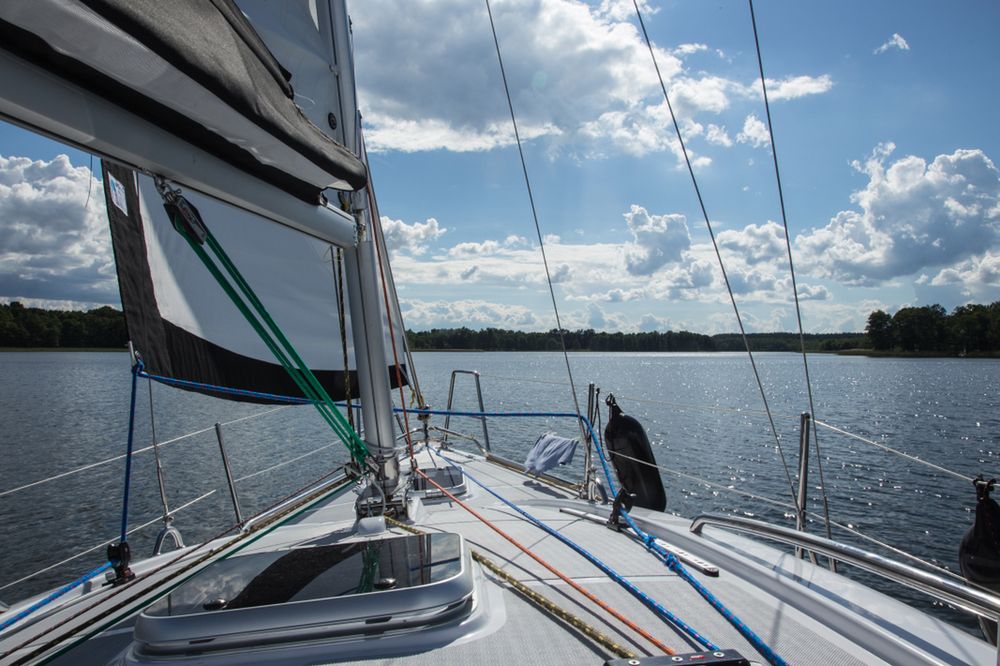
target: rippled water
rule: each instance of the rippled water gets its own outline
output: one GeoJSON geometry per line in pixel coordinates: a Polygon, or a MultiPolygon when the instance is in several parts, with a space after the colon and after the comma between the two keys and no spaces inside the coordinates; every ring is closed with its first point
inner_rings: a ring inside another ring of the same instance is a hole
{"type": "MultiPolygon", "coordinates": [[[[792,511],[730,492],[726,488],[790,503],[788,483],[745,354],[582,353],[570,355],[582,405],[588,381],[616,395],[623,409],[646,425],[658,463],[674,471],[664,473],[669,510],[688,517],[707,512],[729,512],[792,525],[792,511]],[[694,476],[722,487],[710,486],[677,473],[694,476]]],[[[820,355],[809,357],[818,419],[934,462],[965,475],[998,476],[1000,436],[1000,361],[972,359],[876,359],[820,355]]],[[[332,440],[310,407],[272,408],[227,402],[153,386],[155,433],[161,443],[202,428],[208,431],[163,446],[162,455],[169,504],[175,508],[214,490],[212,495],[177,514],[176,525],[189,543],[212,536],[233,523],[233,509],[225,484],[213,424],[221,420],[235,476],[243,477],[287,461],[292,462],[237,483],[244,515],[258,510],[319,475],[345,456],[338,445],[301,457],[332,440]]],[[[5,425],[0,430],[0,492],[121,454],[125,450],[129,401],[128,357],[122,353],[0,353],[0,397],[5,425]]],[[[952,569],[957,569],[957,544],[972,522],[973,486],[821,427],[822,461],[832,519],[952,569]]],[[[123,459],[0,497],[0,586],[116,536],[120,528],[123,459]]],[[[550,353],[423,353],[415,358],[423,390],[433,407],[445,407],[451,369],[480,370],[488,411],[573,411],[562,355],[550,353]]],[[[758,363],[788,464],[796,475],[799,413],[808,409],[801,358],[793,354],[760,354],[758,363]]],[[[547,429],[574,436],[572,419],[493,419],[488,423],[493,450],[521,460],[534,439],[547,429]]],[[[135,456],[130,528],[156,519],[161,511],[150,452],[135,456]]],[[[9,601],[52,586],[104,561],[100,550],[30,580],[0,590],[0,598],[9,601]]],[[[137,402],[136,448],[152,441],[148,389],[142,381],[137,402]]],[[[475,409],[471,377],[459,376],[455,408],[475,409]]],[[[131,536],[135,553],[148,553],[159,527],[155,524],[131,536]]],[[[810,510],[823,513],[815,459],[810,471],[810,510]]],[[[478,421],[455,418],[450,427],[481,437],[478,421]]],[[[969,628],[975,623],[943,607],[934,610],[969,628]]],[[[924,596],[891,590],[919,607],[931,606],[924,596]]],[[[855,536],[835,531],[834,537],[871,548],[855,536]]],[[[815,520],[809,530],[822,533],[815,520]]]]}

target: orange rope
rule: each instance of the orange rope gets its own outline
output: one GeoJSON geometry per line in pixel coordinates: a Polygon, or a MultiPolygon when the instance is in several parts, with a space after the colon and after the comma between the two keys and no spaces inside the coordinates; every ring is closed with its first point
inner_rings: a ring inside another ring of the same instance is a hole
{"type": "Polygon", "coordinates": [[[447,490],[432,479],[420,469],[414,470],[438,490],[512,544],[585,597],[594,603],[668,655],[674,655],[676,652],[587,590],[548,563],[494,524],[488,519],[460,500],[447,490]]]}

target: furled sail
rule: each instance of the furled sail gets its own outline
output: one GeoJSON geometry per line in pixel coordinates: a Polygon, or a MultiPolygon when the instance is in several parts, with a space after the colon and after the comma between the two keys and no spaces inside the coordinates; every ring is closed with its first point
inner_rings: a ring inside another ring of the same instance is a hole
{"type": "MultiPolygon", "coordinates": [[[[121,166],[104,161],[104,188],[122,300],[130,338],[150,374],[204,384],[201,391],[223,397],[261,402],[274,402],[266,397],[238,396],[213,390],[211,386],[296,397],[303,395],[172,225],[152,179],[121,166]]],[[[328,393],[335,399],[359,396],[346,290],[338,285],[335,248],[312,237],[190,190],[184,194],[200,212],[205,222],[328,393]]],[[[392,359],[385,362],[392,383],[398,382],[392,359]]],[[[400,367],[404,384],[407,376],[405,366],[400,367]]]]}
{"type": "Polygon", "coordinates": [[[366,167],[357,157],[311,123],[296,104],[289,73],[276,60],[240,9],[230,0],[6,0],[0,4],[0,47],[108,100],[193,145],[200,146],[234,166],[313,204],[325,188],[358,189],[366,185],[366,167]]]}

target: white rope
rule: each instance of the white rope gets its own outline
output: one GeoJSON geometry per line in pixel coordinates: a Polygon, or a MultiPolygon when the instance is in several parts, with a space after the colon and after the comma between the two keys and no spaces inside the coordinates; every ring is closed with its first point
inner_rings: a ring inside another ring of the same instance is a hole
{"type": "Polygon", "coordinates": [[[913,455],[866,438],[821,421],[815,420],[816,425],[821,426],[848,437],[875,447],[909,460],[928,467],[963,481],[973,482],[974,478],[970,476],[956,472],[913,455]]]}
{"type": "MultiPolygon", "coordinates": [[[[118,541],[120,534],[112,538],[60,561],[38,570],[26,576],[0,586],[0,591],[31,579],[43,573],[70,562],[101,548],[118,541]]],[[[216,490],[212,490],[172,510],[171,515],[189,507],[194,504],[208,497],[216,492],[216,490]]],[[[128,530],[127,534],[130,535],[163,520],[161,516],[128,530]]]]}
{"type": "MultiPolygon", "coordinates": [[[[42,479],[0,492],[0,498],[8,495],[53,481],[126,458],[127,454],[122,454],[98,462],[92,463],[42,479]]],[[[214,425],[158,443],[156,446],[162,447],[214,430],[214,425]]],[[[279,410],[288,408],[294,405],[285,405],[222,423],[219,425],[230,425],[269,414],[279,410]]],[[[150,445],[140,449],[133,451],[133,455],[153,450],[154,446],[150,445]]]]}

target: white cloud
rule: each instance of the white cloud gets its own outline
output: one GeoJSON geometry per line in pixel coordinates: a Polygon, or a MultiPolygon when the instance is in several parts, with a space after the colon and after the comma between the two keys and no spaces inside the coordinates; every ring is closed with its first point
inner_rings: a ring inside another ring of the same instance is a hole
{"type": "MultiPolygon", "coordinates": [[[[825,74],[817,77],[802,75],[778,80],[766,79],[769,102],[793,99],[809,95],[821,94],[830,90],[833,85],[833,81],[829,75],[825,74]]],[[[755,89],[760,90],[760,79],[753,84],[755,89]]]]}
{"type": "Polygon", "coordinates": [[[856,162],[855,167],[870,178],[868,185],[851,196],[858,209],[841,211],[824,227],[801,234],[796,240],[802,267],[816,275],[854,284],[869,285],[970,259],[1000,245],[1000,172],[989,158],[979,149],[960,149],[950,154],[938,155],[929,165],[924,159],[910,155],[886,165],[894,145],[882,143],[863,165],[856,162]]]}
{"type": "Polygon", "coordinates": [[[429,217],[425,222],[408,224],[400,220],[394,220],[384,215],[380,219],[387,246],[391,252],[398,253],[403,252],[413,255],[420,255],[427,251],[431,242],[439,238],[448,230],[440,226],[437,220],[429,217]]]}
{"type": "Polygon", "coordinates": [[[873,53],[877,55],[884,53],[891,49],[897,49],[901,51],[906,51],[910,50],[910,47],[906,40],[900,35],[898,33],[894,33],[891,38],[874,50],[873,53]]]}
{"type": "Polygon", "coordinates": [[[119,300],[101,184],[86,167],[74,167],[66,155],[59,155],[50,161],[34,160],[24,157],[0,157],[0,297],[64,304],[68,301],[90,304],[115,304],[119,300]]]}
{"type": "MultiPolygon", "coordinates": [[[[358,82],[371,150],[487,150],[507,144],[513,139],[485,7],[462,0],[446,0],[417,7],[384,0],[370,0],[355,7],[353,13],[358,82]]],[[[655,93],[658,85],[646,48],[632,21],[631,3],[606,3],[598,8],[577,0],[545,0],[535,3],[498,3],[493,11],[519,126],[525,138],[551,137],[561,141],[575,137],[581,125],[611,110],[628,110],[638,101],[655,93]]],[[[668,80],[681,71],[681,60],[660,48],[656,50],[661,69],[668,80]]]]}
{"type": "Polygon", "coordinates": [[[407,299],[400,304],[407,327],[421,329],[440,327],[456,327],[465,326],[473,328],[495,327],[518,330],[536,330],[544,324],[527,306],[491,302],[483,300],[428,301],[407,299]]]}
{"type": "Polygon", "coordinates": [[[737,134],[737,142],[742,143],[748,143],[754,147],[764,147],[770,145],[769,133],[766,125],[754,114],[750,114],[745,119],[743,129],[737,134]]]}
{"type": "MultiPolygon", "coordinates": [[[[496,4],[494,15],[521,136],[526,140],[544,141],[550,155],[562,152],[581,158],[605,157],[617,150],[633,155],[670,151],[680,158],[677,142],[646,45],[637,28],[631,1],[536,0],[496,4]]],[[[486,151],[509,146],[514,139],[484,6],[464,0],[443,0],[418,6],[386,0],[369,0],[354,7],[355,52],[368,147],[372,151],[486,151]]],[[[700,114],[720,114],[734,104],[760,95],[741,82],[710,73],[689,71],[681,58],[710,49],[706,44],[686,43],[653,49],[679,119],[682,123],[700,114]]],[[[827,75],[817,77],[795,76],[773,82],[773,99],[787,99],[825,91],[832,83],[827,75]]],[[[703,167],[708,158],[694,158],[703,167]]]]}
{"type": "Polygon", "coordinates": [[[708,143],[725,147],[729,147],[733,145],[733,142],[726,130],[725,126],[720,126],[713,124],[709,124],[706,133],[705,138],[708,143]]]}
{"type": "Polygon", "coordinates": [[[965,297],[991,300],[996,298],[997,290],[1000,285],[1000,252],[987,251],[983,255],[974,256],[951,267],[943,269],[928,281],[931,286],[957,286],[965,297]]]}
{"type": "Polygon", "coordinates": [[[749,224],[743,230],[726,230],[717,234],[717,241],[720,247],[732,250],[744,261],[749,264],[754,264],[764,262],[772,262],[786,255],[785,237],[783,227],[774,221],[769,221],[762,225],[749,224]]]}
{"type": "Polygon", "coordinates": [[[649,313],[644,313],[640,318],[638,326],[638,330],[642,332],[665,332],[672,329],[670,319],[658,317],[649,313]]]}
{"type": "Polygon", "coordinates": [[[672,53],[681,57],[708,50],[708,45],[701,43],[685,43],[679,45],[672,50],[672,53]]]}
{"type": "MultiPolygon", "coordinates": [[[[609,18],[616,20],[632,20],[635,16],[635,9],[632,0],[602,0],[597,12],[609,18]]],[[[638,5],[640,10],[644,17],[650,16],[658,12],[659,8],[649,4],[648,0],[639,0],[638,5]]]]}
{"type": "Polygon", "coordinates": [[[624,216],[634,241],[625,245],[625,263],[627,271],[633,275],[650,275],[667,264],[679,262],[684,252],[691,247],[690,235],[685,217],[679,214],[661,215],[650,215],[645,208],[633,204],[628,212],[624,216]]]}

